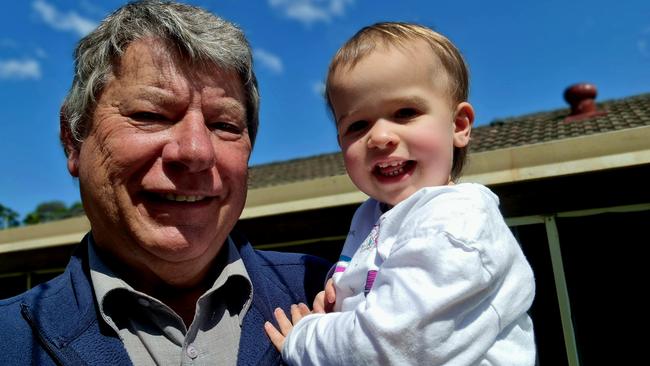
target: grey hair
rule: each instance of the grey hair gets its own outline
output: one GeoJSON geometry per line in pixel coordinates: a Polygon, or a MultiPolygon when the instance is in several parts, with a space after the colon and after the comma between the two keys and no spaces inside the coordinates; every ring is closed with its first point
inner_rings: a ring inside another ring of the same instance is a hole
{"type": "Polygon", "coordinates": [[[243,85],[246,99],[247,124],[250,141],[254,144],[259,122],[259,95],[256,78],[254,73],[251,48],[242,31],[235,25],[201,8],[180,3],[144,0],[130,3],[118,9],[104,20],[96,29],[80,40],[74,52],[75,62],[75,72],[72,84],[61,109],[61,137],[67,155],[71,148],[78,149],[90,130],[92,118],[97,100],[113,73],[113,67],[119,63],[121,57],[131,43],[140,39],[154,37],[168,43],[188,64],[206,68],[211,65],[215,65],[222,69],[236,71],[243,85]]]}

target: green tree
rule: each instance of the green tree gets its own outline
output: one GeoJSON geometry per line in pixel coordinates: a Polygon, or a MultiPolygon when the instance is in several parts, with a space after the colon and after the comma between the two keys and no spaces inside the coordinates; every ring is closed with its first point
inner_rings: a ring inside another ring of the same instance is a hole
{"type": "Polygon", "coordinates": [[[80,202],[74,202],[68,209],[68,217],[72,217],[81,216],[85,214],[82,203],[80,202]]]}
{"type": "Polygon", "coordinates": [[[33,212],[28,213],[23,221],[23,223],[28,225],[64,219],[70,217],[82,215],[84,211],[80,202],[77,202],[68,207],[61,201],[50,201],[39,204],[33,212]]]}
{"type": "Polygon", "coordinates": [[[19,219],[18,221],[19,214],[15,211],[1,204],[0,205],[0,229],[4,229],[12,227],[19,226],[20,224],[19,219]]]}

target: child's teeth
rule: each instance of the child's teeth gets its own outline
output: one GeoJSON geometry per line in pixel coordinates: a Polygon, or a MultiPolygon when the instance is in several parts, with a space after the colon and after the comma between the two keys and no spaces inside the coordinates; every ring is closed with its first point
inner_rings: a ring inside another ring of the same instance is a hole
{"type": "Polygon", "coordinates": [[[405,162],[399,162],[395,161],[397,162],[385,163],[379,163],[378,165],[380,168],[393,167],[399,166],[405,164],[405,162]]]}

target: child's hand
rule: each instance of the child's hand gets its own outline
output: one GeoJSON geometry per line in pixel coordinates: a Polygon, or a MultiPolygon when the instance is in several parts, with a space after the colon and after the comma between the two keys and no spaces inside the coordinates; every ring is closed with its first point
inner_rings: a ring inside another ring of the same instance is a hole
{"type": "Polygon", "coordinates": [[[318,293],[315,298],[313,304],[313,312],[318,313],[327,313],[332,312],[336,301],[336,291],[333,284],[333,280],[331,278],[326,282],[325,290],[318,293]]]}
{"type": "Polygon", "coordinates": [[[294,325],[298,323],[303,317],[311,313],[308,307],[304,303],[291,305],[291,322],[287,317],[284,311],[280,308],[276,308],[274,312],[275,317],[280,329],[279,332],[268,320],[265,324],[265,330],[271,341],[277,350],[281,352],[285,339],[292,330],[294,325]]]}

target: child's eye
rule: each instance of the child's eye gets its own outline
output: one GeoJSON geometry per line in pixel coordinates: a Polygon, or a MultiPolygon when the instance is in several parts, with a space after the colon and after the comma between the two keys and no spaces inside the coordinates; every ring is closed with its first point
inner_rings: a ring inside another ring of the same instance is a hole
{"type": "Polygon", "coordinates": [[[400,108],[394,113],[394,117],[398,119],[401,119],[412,118],[420,114],[419,113],[415,108],[400,108]]]}
{"type": "Polygon", "coordinates": [[[361,121],[352,122],[347,128],[346,133],[353,133],[358,132],[364,130],[368,126],[368,122],[366,121],[361,120],[361,121]]]}

